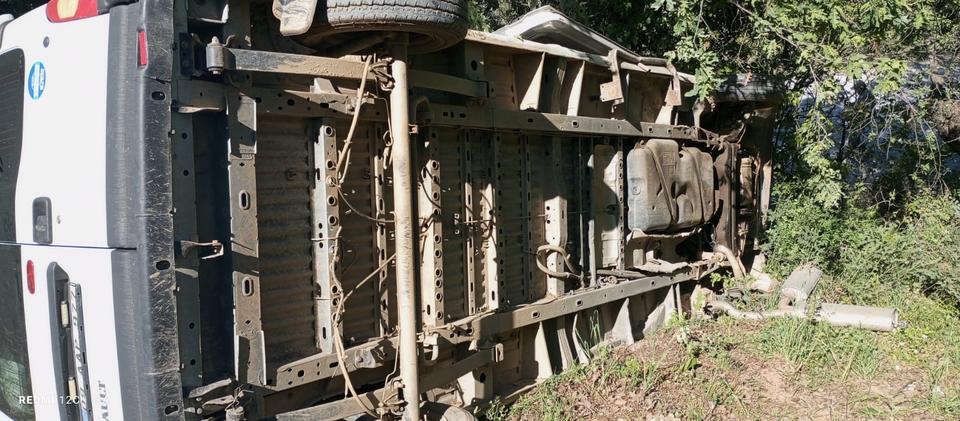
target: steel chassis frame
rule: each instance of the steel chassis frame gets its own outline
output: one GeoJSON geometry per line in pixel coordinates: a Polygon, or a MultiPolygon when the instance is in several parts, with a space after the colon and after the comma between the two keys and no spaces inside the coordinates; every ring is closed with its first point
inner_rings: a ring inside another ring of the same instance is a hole
{"type": "MultiPolygon", "coordinates": [[[[192,163],[193,135],[188,115],[204,111],[224,112],[228,115],[230,204],[236,334],[245,353],[238,354],[236,382],[255,386],[260,404],[264,395],[285,391],[337,377],[343,369],[350,373],[363,369],[383,367],[392,361],[398,342],[396,335],[384,334],[365,343],[345,350],[345,367],[339,367],[336,355],[321,353],[283,365],[270,374],[265,362],[258,277],[258,236],[256,208],[257,115],[283,108],[282,114],[331,120],[349,118],[360,103],[351,95],[265,88],[253,85],[246,73],[306,76],[327,79],[358,80],[364,64],[360,61],[252,50],[244,41],[228,47],[215,39],[206,46],[181,36],[181,77],[174,82],[173,127],[185,140],[175,145],[174,171],[189,175],[192,163]],[[231,78],[234,83],[226,84],[190,78],[199,72],[231,78]],[[206,64],[192,62],[201,50],[206,64]]],[[[610,277],[600,282],[591,263],[591,287],[567,292],[555,280],[547,286],[553,298],[504,310],[493,305],[486,311],[454,321],[422,323],[418,341],[433,348],[472,342],[473,354],[459,359],[454,365],[421,372],[421,389],[427,390],[455,382],[461,375],[503,358],[503,344],[488,340],[514,330],[573,315],[585,309],[620,302],[622,314],[631,297],[658,290],[675,288],[678,284],[699,279],[727,265],[721,258],[709,257],[673,273],[634,279],[610,277]]],[[[513,131],[549,136],[572,135],[634,139],[662,138],[717,147],[723,142],[706,138],[694,127],[663,122],[641,122],[549,112],[504,110],[496,108],[426,103],[422,108],[414,103],[410,119],[419,127],[445,127],[513,131]]],[[[615,56],[603,57],[554,46],[498,38],[494,35],[471,32],[467,39],[510,48],[523,48],[540,57],[540,67],[551,55],[581,62],[581,72],[587,64],[614,68],[613,76],[648,73],[668,77],[677,75],[660,67],[648,67],[638,63],[618,63],[615,56]]],[[[472,101],[484,102],[492,97],[487,83],[423,70],[409,70],[409,83],[414,87],[457,95],[472,101]]],[[[196,320],[199,304],[191,287],[198,279],[195,269],[201,256],[184,253],[176,259],[182,294],[178,295],[179,316],[184,320],[196,320]]],[[[345,399],[276,415],[280,419],[339,419],[360,412],[361,408],[353,399],[345,399]]],[[[195,214],[183,211],[174,220],[180,241],[198,242],[195,214]]],[[[180,331],[181,356],[200,360],[200,338],[191,326],[190,332],[180,331]]],[[[360,121],[381,121],[386,109],[382,102],[364,99],[360,121]]],[[[193,176],[187,175],[175,190],[177,203],[197,202],[193,176]]],[[[249,13],[232,13],[227,24],[235,34],[244,35],[250,25],[249,13]]],[[[201,366],[192,364],[181,371],[185,387],[201,387],[201,366]]],[[[383,392],[392,393],[398,386],[387,383],[382,390],[362,393],[359,400],[375,406],[383,392]]],[[[607,342],[633,342],[632,333],[616,327],[607,342]]],[[[324,220],[337,216],[337,208],[320,206],[313,217],[324,220]]],[[[317,147],[313,162],[330,161],[332,149],[317,147]]],[[[315,203],[330,195],[329,187],[317,182],[315,203]]],[[[330,271],[332,263],[320,258],[314,271],[330,271]]],[[[550,236],[563,239],[565,229],[547,227],[550,236]]],[[[331,237],[333,232],[317,232],[314,238],[331,237]]],[[[575,356],[565,355],[562,362],[565,368],[575,356]]],[[[185,33],[187,28],[179,19],[178,32],[185,33]]],[[[322,132],[317,145],[329,145],[330,140],[324,141],[322,132]]],[[[617,95],[606,88],[605,97],[617,95]]],[[[589,260],[596,262],[593,246],[589,260]]],[[[622,260],[615,267],[623,271],[622,260]]],[[[554,268],[561,262],[549,261],[554,268]]],[[[596,238],[593,226],[589,236],[596,238]]]]}

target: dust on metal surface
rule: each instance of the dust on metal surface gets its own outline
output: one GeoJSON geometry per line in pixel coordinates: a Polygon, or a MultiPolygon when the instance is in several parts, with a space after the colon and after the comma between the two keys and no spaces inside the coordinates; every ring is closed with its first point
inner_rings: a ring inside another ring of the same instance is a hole
{"type": "MultiPolygon", "coordinates": [[[[199,417],[218,414],[228,401],[252,417],[275,416],[279,419],[340,418],[359,414],[416,416],[420,401],[475,408],[498,396],[509,399],[578,362],[587,362],[594,346],[634,342],[686,307],[693,284],[728,265],[744,272],[757,252],[754,240],[765,219],[769,195],[770,139],[776,96],[717,101],[711,108],[682,95],[694,81],[661,59],[641,57],[551,11],[526,16],[506,35],[475,32],[439,51],[404,54],[384,48],[405,38],[397,34],[352,39],[329,37],[330,51],[364,56],[323,57],[261,21],[202,23],[180,10],[199,63],[174,63],[181,71],[174,83],[178,126],[199,127],[210,121],[225,122],[225,130],[194,130],[195,184],[215,175],[211,160],[225,159],[230,238],[220,238],[230,270],[226,275],[235,293],[231,303],[201,303],[211,307],[235,305],[235,338],[206,338],[235,348],[234,372],[228,381],[245,391],[231,398],[207,389],[225,376],[200,366],[188,412],[199,417]],[[551,43],[542,43],[545,25],[561,28],[551,43]]],[[[177,208],[208,205],[186,192],[177,208]]],[[[229,10],[252,10],[248,2],[233,0],[229,10]]],[[[190,258],[184,265],[213,265],[190,258]]],[[[196,349],[196,337],[181,347],[196,349]]]]}

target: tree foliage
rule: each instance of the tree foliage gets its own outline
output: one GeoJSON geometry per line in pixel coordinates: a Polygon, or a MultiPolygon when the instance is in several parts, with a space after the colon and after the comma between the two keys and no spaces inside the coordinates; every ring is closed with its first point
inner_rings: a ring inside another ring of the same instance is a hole
{"type": "Polygon", "coordinates": [[[669,57],[680,69],[696,75],[698,83],[692,94],[705,100],[725,75],[743,73],[781,85],[787,94],[775,132],[776,172],[773,223],[765,242],[772,273],[785,276],[798,262],[815,261],[834,279],[840,300],[891,304],[875,296],[877,291],[910,290],[932,294],[955,304],[960,303],[960,280],[956,263],[960,258],[960,208],[956,192],[960,181],[960,0],[652,0],[646,1],[474,0],[477,27],[490,29],[502,25],[534,7],[549,4],[641,54],[669,57]]]}
{"type": "Polygon", "coordinates": [[[473,0],[475,27],[491,30],[538,6],[550,4],[641,54],[664,56],[697,77],[698,84],[690,94],[705,99],[727,74],[744,73],[782,85],[788,94],[777,133],[779,182],[785,187],[781,192],[804,196],[825,207],[884,203],[884,209],[902,210],[910,194],[926,192],[950,192],[956,186],[957,152],[960,148],[958,81],[960,58],[960,0],[652,0],[648,1],[504,0],[473,0]]]}

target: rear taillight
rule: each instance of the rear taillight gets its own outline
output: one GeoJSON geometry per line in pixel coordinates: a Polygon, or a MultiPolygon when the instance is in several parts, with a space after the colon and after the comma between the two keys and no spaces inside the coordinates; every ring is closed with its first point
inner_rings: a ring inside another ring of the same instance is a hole
{"type": "Polygon", "coordinates": [[[50,22],[63,22],[81,19],[96,16],[100,14],[98,7],[98,0],[51,0],[46,7],[46,14],[50,22]]]}
{"type": "Polygon", "coordinates": [[[138,30],[138,64],[141,68],[147,66],[148,62],[147,38],[144,30],[138,30]]]}
{"type": "Polygon", "coordinates": [[[35,285],[36,287],[35,278],[35,269],[34,264],[32,260],[28,260],[26,264],[27,286],[28,291],[31,295],[35,293],[35,285]]]}

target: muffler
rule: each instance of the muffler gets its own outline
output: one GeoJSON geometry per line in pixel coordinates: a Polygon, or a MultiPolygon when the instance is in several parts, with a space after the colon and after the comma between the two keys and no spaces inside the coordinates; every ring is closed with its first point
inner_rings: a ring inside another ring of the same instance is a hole
{"type": "Polygon", "coordinates": [[[759,311],[743,311],[738,309],[730,302],[722,298],[717,298],[706,303],[707,309],[712,312],[723,313],[735,318],[754,320],[760,320],[776,317],[789,317],[806,319],[841,327],[851,327],[876,331],[892,331],[906,326],[900,319],[898,310],[894,308],[878,307],[831,303],[821,303],[811,315],[807,311],[807,302],[822,275],[822,271],[809,263],[796,268],[781,288],[779,308],[775,310],[759,311]]]}
{"type": "Polygon", "coordinates": [[[822,303],[814,316],[815,320],[836,326],[860,328],[875,331],[892,331],[906,326],[900,321],[898,309],[878,307],[831,303],[822,303]]]}

